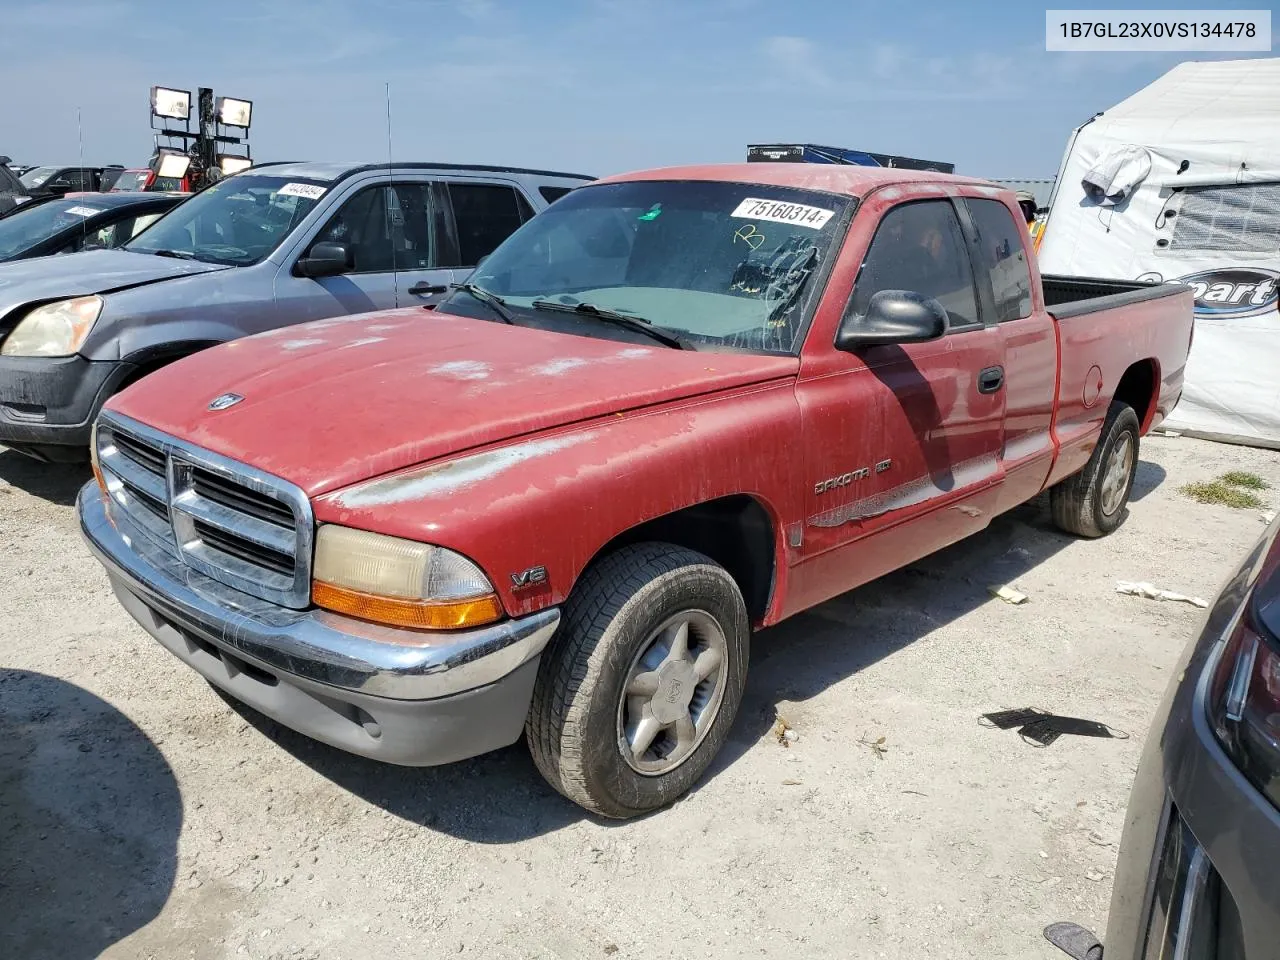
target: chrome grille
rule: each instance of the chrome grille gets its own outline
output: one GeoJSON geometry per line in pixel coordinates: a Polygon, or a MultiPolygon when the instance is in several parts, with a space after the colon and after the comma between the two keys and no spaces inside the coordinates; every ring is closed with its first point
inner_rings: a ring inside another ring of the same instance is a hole
{"type": "Polygon", "coordinates": [[[308,499],[298,487],[256,469],[170,437],[118,414],[104,414],[98,422],[95,439],[98,462],[117,513],[194,569],[225,584],[266,600],[299,609],[308,606],[314,523],[308,499]]]}

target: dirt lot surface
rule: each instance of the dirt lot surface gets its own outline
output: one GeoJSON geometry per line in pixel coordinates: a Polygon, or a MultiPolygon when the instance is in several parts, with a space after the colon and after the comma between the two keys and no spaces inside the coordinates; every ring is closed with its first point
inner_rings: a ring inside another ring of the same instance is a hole
{"type": "Polygon", "coordinates": [[[1038,933],[1046,922],[1069,918],[1103,931],[1126,797],[1147,727],[1175,659],[1203,616],[1193,607],[1116,595],[1116,580],[1139,580],[1208,598],[1262,530],[1258,512],[1191,503],[1176,488],[1233,468],[1257,471],[1280,490],[1280,454],[1156,436],[1145,442],[1130,518],[1113,537],[1087,543],[1055,533],[1040,501],[999,519],[989,531],[756,637],[746,701],[728,748],[702,786],[675,807],[624,825],[593,820],[542,785],[522,745],[454,767],[420,770],[383,767],[313,743],[230,705],[126,617],[80,540],[70,502],[88,471],[42,466],[0,449],[0,957],[21,958],[183,958],[637,957],[1058,958],[1038,933]],[[1127,741],[1065,737],[1044,750],[976,723],[990,709],[1029,706],[1101,720],[1133,735],[1127,741]],[[1018,607],[991,598],[989,584],[1014,583],[1031,598],[1018,607]],[[769,734],[777,711],[800,735],[786,748],[769,734]]]}

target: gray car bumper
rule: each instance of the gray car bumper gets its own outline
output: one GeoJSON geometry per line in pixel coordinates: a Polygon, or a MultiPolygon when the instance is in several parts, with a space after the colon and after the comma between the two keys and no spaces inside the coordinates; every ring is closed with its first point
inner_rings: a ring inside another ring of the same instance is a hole
{"type": "Polygon", "coordinates": [[[432,633],[386,628],[319,610],[295,611],[266,603],[205,577],[147,540],[117,526],[129,520],[115,516],[94,482],[82,488],[77,505],[82,532],[89,547],[106,568],[115,593],[132,616],[169,651],[228,694],[298,732],[353,753],[396,764],[429,765],[451,762],[511,744],[520,736],[530,702],[539,656],[559,623],[559,611],[550,610],[476,630],[432,633]]]}
{"type": "Polygon", "coordinates": [[[137,369],[134,364],[122,361],[91,361],[79,356],[61,358],[25,357],[0,357],[0,443],[42,459],[85,459],[93,421],[103,404],[137,369]]]}

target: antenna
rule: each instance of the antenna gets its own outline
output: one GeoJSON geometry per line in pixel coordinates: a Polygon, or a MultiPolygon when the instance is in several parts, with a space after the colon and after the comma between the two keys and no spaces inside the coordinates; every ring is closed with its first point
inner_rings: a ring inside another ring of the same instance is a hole
{"type": "Polygon", "coordinates": [[[399,307],[398,267],[399,251],[394,232],[395,225],[392,220],[392,202],[399,209],[398,199],[394,187],[394,176],[392,168],[392,117],[390,81],[385,81],[385,90],[389,190],[384,209],[387,220],[387,236],[391,246],[392,258],[393,291],[396,304],[399,307]]]}
{"type": "MultiPolygon", "coordinates": [[[[86,185],[85,169],[83,161],[84,157],[83,144],[82,119],[82,112],[80,107],[77,107],[77,129],[79,156],[80,181],[82,186],[86,185]]],[[[82,243],[87,235],[87,218],[81,218],[82,238],[82,243]]]]}

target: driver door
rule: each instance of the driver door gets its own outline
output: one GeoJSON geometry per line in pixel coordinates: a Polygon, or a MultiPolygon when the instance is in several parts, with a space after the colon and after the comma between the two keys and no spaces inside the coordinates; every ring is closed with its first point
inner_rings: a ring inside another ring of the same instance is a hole
{"type": "Polygon", "coordinates": [[[1002,385],[1003,341],[999,330],[988,319],[961,223],[950,199],[903,203],[886,211],[867,250],[843,322],[856,324],[876,291],[910,290],[938,300],[948,312],[948,334],[935,341],[863,347],[841,356],[838,372],[801,380],[796,390],[802,413],[807,486],[799,584],[805,605],[827,599],[910,562],[988,525],[1000,486],[1004,401],[1002,385]]]}

